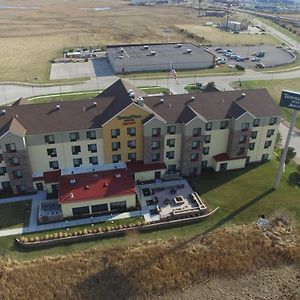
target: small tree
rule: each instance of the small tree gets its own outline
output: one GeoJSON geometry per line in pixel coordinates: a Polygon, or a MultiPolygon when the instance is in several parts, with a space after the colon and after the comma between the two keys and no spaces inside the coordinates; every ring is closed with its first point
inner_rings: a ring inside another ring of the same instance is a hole
{"type": "Polygon", "coordinates": [[[216,87],[214,82],[208,82],[205,88],[204,89],[205,92],[215,91],[219,91],[218,90],[216,87]]]}
{"type": "Polygon", "coordinates": [[[296,155],[296,153],[295,148],[291,147],[288,147],[288,149],[285,163],[289,163],[289,161],[293,159],[296,155]]]}

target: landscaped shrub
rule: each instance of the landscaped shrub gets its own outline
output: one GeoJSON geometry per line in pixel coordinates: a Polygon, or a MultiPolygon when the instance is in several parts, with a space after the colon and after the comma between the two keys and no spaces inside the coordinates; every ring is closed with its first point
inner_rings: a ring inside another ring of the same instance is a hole
{"type": "Polygon", "coordinates": [[[59,238],[62,238],[63,237],[63,233],[61,232],[59,232],[58,235],[59,238]]]}
{"type": "Polygon", "coordinates": [[[58,237],[58,233],[54,233],[54,236],[53,234],[54,239],[57,239],[58,237]]]}
{"type": "Polygon", "coordinates": [[[46,234],[45,236],[45,240],[49,240],[49,234],[46,234]]]}
{"type": "Polygon", "coordinates": [[[83,233],[80,229],[78,232],[79,235],[82,235],[83,233]]]}
{"type": "Polygon", "coordinates": [[[88,234],[91,234],[93,232],[91,231],[93,230],[89,229],[87,230],[88,234]]]}
{"type": "Polygon", "coordinates": [[[52,240],[54,237],[53,233],[52,235],[51,233],[49,236],[49,240],[50,238],[52,240]]]}
{"type": "Polygon", "coordinates": [[[100,233],[102,232],[102,228],[100,227],[96,230],[100,233]]]}
{"type": "Polygon", "coordinates": [[[88,231],[86,228],[83,230],[83,234],[85,235],[89,232],[88,231]]]}
{"type": "Polygon", "coordinates": [[[29,240],[29,242],[34,242],[34,238],[32,237],[30,237],[29,240]]]}
{"type": "Polygon", "coordinates": [[[74,236],[77,236],[78,234],[78,232],[76,231],[75,232],[74,231],[72,235],[74,236]]]}
{"type": "Polygon", "coordinates": [[[24,236],[23,235],[20,239],[21,242],[23,243],[27,243],[28,242],[28,238],[24,236]]]}
{"type": "Polygon", "coordinates": [[[37,242],[40,240],[38,236],[35,236],[34,241],[37,242]]]}

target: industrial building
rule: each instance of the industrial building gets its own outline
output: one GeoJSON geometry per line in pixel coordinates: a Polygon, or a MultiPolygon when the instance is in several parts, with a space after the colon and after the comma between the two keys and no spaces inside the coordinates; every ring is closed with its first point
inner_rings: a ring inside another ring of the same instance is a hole
{"type": "Polygon", "coordinates": [[[204,47],[197,46],[191,43],[169,43],[165,44],[146,44],[107,46],[107,57],[115,73],[141,72],[152,71],[170,70],[172,67],[179,70],[190,69],[202,69],[211,67],[215,65],[215,56],[204,47]]]}
{"type": "Polygon", "coordinates": [[[2,107],[0,117],[0,189],[2,193],[11,192],[15,194],[45,190],[51,193],[58,193],[58,197],[64,216],[71,216],[83,213],[78,207],[84,207],[84,214],[103,210],[107,211],[133,208],[136,204],[135,182],[142,182],[177,179],[183,176],[200,175],[202,170],[209,167],[218,172],[232,169],[243,168],[250,163],[270,160],[273,151],[280,121],[280,111],[265,89],[200,93],[194,94],[170,95],[162,97],[150,97],[122,80],[118,80],[92,100],[72,101],[32,104],[25,101],[18,101],[11,106],[2,107]]]}

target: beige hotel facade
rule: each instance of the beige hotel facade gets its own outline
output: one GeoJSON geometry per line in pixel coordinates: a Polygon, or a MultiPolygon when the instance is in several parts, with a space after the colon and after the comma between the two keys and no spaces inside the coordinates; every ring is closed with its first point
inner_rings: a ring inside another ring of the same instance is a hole
{"type": "Polygon", "coordinates": [[[170,179],[177,176],[201,175],[202,169],[212,167],[216,172],[220,171],[243,168],[250,163],[265,161],[271,158],[281,117],[279,109],[265,89],[238,91],[210,92],[205,93],[159,96],[148,96],[123,80],[119,80],[91,100],[71,101],[37,104],[31,104],[22,99],[9,106],[2,107],[0,113],[0,192],[22,193],[45,189],[49,192],[57,191],[59,187],[55,181],[45,180],[45,175],[58,170],[65,174],[72,174],[79,170],[92,170],[97,167],[123,162],[128,164],[136,182],[157,179],[170,179]]]}

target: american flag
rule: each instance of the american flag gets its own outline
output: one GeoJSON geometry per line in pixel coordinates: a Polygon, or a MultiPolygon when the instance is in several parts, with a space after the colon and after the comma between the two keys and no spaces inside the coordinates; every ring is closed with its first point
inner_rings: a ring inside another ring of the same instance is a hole
{"type": "Polygon", "coordinates": [[[172,65],[171,69],[170,74],[171,75],[176,79],[177,79],[177,73],[174,67],[172,65]]]}

